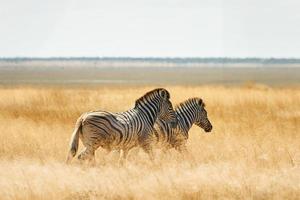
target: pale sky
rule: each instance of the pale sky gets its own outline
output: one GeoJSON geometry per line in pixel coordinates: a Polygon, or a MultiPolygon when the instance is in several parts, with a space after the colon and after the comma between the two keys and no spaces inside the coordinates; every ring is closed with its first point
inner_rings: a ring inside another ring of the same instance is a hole
{"type": "Polygon", "coordinates": [[[51,57],[74,56],[95,56],[164,57],[294,57],[300,58],[300,0],[294,0],[149,0],[44,0],[0,0],[0,57],[51,57]]]}

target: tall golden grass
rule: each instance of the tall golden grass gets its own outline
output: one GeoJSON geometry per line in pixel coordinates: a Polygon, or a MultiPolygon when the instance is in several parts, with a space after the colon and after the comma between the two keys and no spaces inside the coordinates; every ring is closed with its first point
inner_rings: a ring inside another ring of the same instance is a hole
{"type": "Polygon", "coordinates": [[[293,87],[271,88],[266,86],[251,84],[237,87],[211,86],[200,86],[196,87],[174,86],[165,87],[171,92],[171,100],[175,104],[192,97],[202,97],[206,105],[209,117],[214,127],[212,133],[207,133],[195,126],[191,129],[188,144],[188,149],[193,156],[188,159],[183,159],[174,149],[164,156],[158,153],[155,164],[149,162],[147,155],[136,149],[130,153],[126,166],[120,168],[117,164],[118,155],[115,151],[107,155],[103,150],[99,149],[96,153],[97,165],[93,167],[82,166],[75,163],[69,166],[64,164],[68,149],[68,144],[76,119],[84,112],[97,109],[107,110],[115,112],[127,110],[133,106],[136,99],[154,87],[150,86],[140,87],[132,87],[100,86],[88,87],[20,86],[0,87],[0,199],[161,199],[299,199],[300,192],[300,87],[293,87]]]}

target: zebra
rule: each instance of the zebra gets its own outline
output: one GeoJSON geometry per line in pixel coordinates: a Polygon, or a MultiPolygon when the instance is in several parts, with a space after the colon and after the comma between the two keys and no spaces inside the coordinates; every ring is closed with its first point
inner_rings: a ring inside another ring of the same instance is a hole
{"type": "Polygon", "coordinates": [[[181,103],[175,107],[175,111],[177,118],[178,123],[176,127],[172,127],[168,124],[162,120],[158,119],[155,124],[152,133],[152,139],[158,148],[163,148],[164,152],[168,149],[173,148],[182,153],[187,153],[186,143],[188,138],[188,133],[193,124],[195,124],[200,127],[204,129],[205,132],[210,132],[213,127],[207,116],[207,112],[205,109],[205,105],[201,98],[191,98],[181,103]]]}
{"type": "Polygon", "coordinates": [[[70,163],[72,159],[77,153],[79,140],[80,138],[85,148],[79,155],[78,159],[82,161],[85,160],[95,165],[95,150],[101,147],[107,150],[107,152],[114,150],[120,151],[119,163],[123,163],[127,156],[130,149],[139,145],[148,154],[151,160],[153,160],[153,155],[151,145],[150,134],[152,131],[154,123],[159,118],[174,127],[177,125],[177,119],[171,102],[170,101],[170,94],[165,88],[158,88],[148,92],[140,98],[136,100],[134,108],[124,112],[115,113],[104,111],[93,111],[82,114],[77,121],[71,139],[69,153],[67,157],[66,163],[70,163]]]}

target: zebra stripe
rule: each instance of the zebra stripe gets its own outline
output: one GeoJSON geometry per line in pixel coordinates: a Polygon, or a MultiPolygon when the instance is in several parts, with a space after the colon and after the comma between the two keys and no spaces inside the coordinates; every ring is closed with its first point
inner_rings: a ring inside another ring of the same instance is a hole
{"type": "Polygon", "coordinates": [[[152,160],[152,150],[150,144],[151,143],[150,136],[154,124],[157,119],[160,119],[169,123],[177,124],[176,116],[171,103],[169,100],[170,96],[169,92],[162,88],[158,88],[147,93],[136,101],[134,108],[124,112],[115,113],[104,111],[94,111],[85,113],[77,120],[71,140],[70,151],[67,160],[68,164],[76,154],[78,147],[78,140],[80,138],[85,148],[77,157],[81,160],[86,160],[95,162],[94,154],[96,149],[101,147],[109,151],[114,150],[121,150],[120,162],[124,160],[130,149],[136,146],[141,146],[149,155],[152,160]]]}
{"type": "Polygon", "coordinates": [[[190,98],[176,106],[175,111],[177,118],[177,125],[174,129],[167,123],[162,120],[158,119],[155,124],[153,129],[152,136],[156,142],[155,142],[158,147],[161,147],[166,149],[170,148],[174,148],[179,151],[186,151],[186,144],[188,137],[188,133],[193,124],[195,124],[205,130],[205,132],[209,132],[212,130],[212,126],[207,116],[207,112],[205,109],[205,105],[201,98],[190,98]]]}

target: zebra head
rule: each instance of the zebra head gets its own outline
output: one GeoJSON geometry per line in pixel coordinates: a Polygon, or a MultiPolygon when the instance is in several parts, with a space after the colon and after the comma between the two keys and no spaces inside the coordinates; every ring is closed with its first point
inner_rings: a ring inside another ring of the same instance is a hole
{"type": "Polygon", "coordinates": [[[146,94],[137,100],[136,99],[135,107],[141,110],[149,116],[147,116],[153,123],[158,119],[170,124],[173,127],[177,126],[177,120],[176,115],[171,102],[170,101],[170,95],[168,91],[166,89],[162,88],[158,88],[146,93],[146,94]]]}
{"type": "Polygon", "coordinates": [[[197,98],[196,101],[197,101],[196,112],[196,117],[195,124],[200,127],[204,129],[206,133],[207,132],[210,132],[212,129],[213,128],[210,121],[209,120],[207,116],[207,111],[205,109],[205,105],[201,98],[197,98]]]}
{"type": "Polygon", "coordinates": [[[160,89],[159,92],[159,94],[161,98],[160,111],[158,117],[158,119],[162,120],[168,123],[174,128],[177,126],[177,119],[176,114],[173,108],[173,106],[169,99],[170,99],[170,95],[168,91],[164,89],[160,89]]]}

